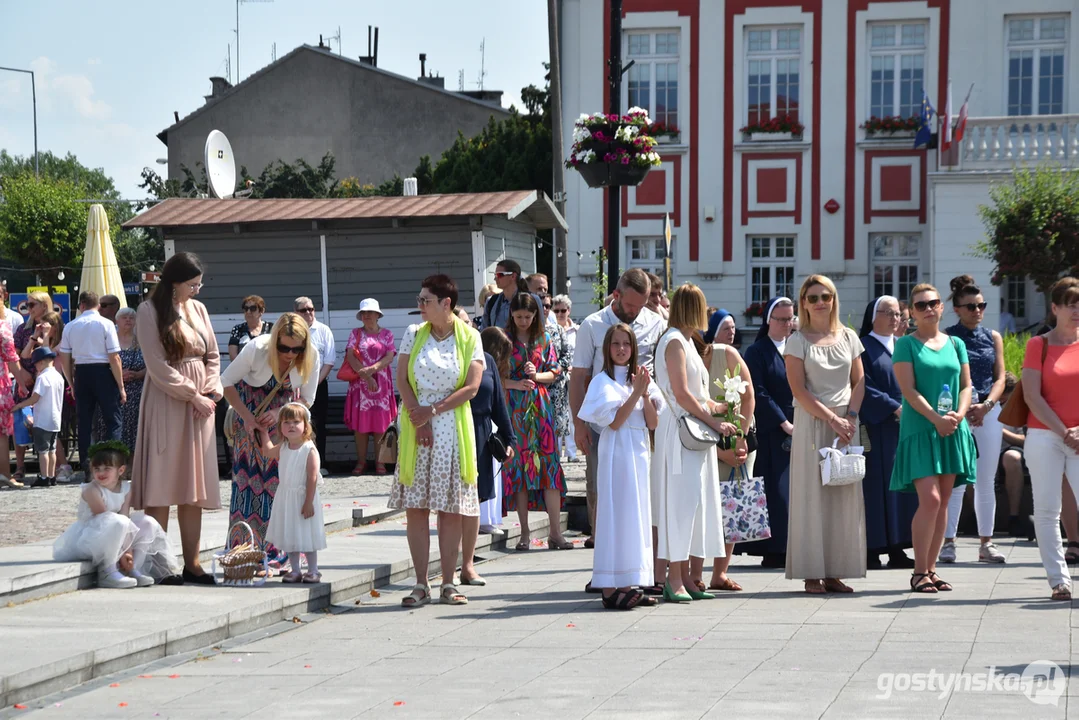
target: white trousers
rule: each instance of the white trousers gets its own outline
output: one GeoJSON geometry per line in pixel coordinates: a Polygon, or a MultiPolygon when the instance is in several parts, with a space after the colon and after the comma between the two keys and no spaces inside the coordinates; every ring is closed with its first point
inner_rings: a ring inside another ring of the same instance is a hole
{"type": "MultiPolygon", "coordinates": [[[[1003,427],[999,421],[1001,406],[997,404],[983,419],[982,426],[970,428],[977,444],[979,455],[976,467],[976,482],[974,488],[974,500],[978,531],[980,537],[992,537],[994,528],[996,509],[995,478],[1000,455],[1003,427]]],[[[963,484],[953,489],[948,506],[948,516],[945,537],[955,538],[967,485],[963,484]]]]}
{"type": "Polygon", "coordinates": [[[496,460],[492,460],[494,468],[494,487],[495,495],[491,500],[483,501],[480,505],[480,524],[484,526],[498,526],[502,525],[503,519],[502,513],[503,483],[501,468],[501,464],[496,460]]]}
{"type": "Polygon", "coordinates": [[[1063,439],[1050,430],[1029,428],[1024,445],[1024,456],[1030,473],[1033,497],[1034,526],[1041,557],[1051,588],[1063,583],[1071,584],[1070,573],[1065,560],[1060,529],[1060,519],[1062,503],[1062,475],[1066,474],[1073,492],[1079,498],[1079,455],[1064,444],[1063,439]]]}

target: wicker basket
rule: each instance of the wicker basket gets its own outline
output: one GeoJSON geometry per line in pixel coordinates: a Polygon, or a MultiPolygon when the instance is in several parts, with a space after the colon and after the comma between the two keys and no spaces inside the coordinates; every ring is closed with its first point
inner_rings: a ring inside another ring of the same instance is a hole
{"type": "Polygon", "coordinates": [[[235,586],[248,586],[263,585],[269,575],[269,571],[266,552],[256,546],[253,530],[246,522],[241,521],[232,527],[239,525],[246,529],[249,541],[237,547],[228,549],[214,554],[212,571],[216,577],[217,564],[221,566],[222,572],[221,584],[235,586]]]}

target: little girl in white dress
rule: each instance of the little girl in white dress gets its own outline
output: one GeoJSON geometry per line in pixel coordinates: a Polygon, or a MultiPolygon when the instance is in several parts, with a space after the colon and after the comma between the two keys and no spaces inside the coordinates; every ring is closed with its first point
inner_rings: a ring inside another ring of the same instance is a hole
{"type": "Polygon", "coordinates": [[[278,465],[279,484],[277,488],[265,538],[266,542],[288,553],[292,571],[281,578],[284,583],[317,583],[321,581],[317,560],[317,551],[326,548],[326,541],[322,507],[317,488],[321,480],[319,454],[313,443],[314,434],[308,409],[303,404],[292,402],[282,407],[278,416],[278,426],[284,441],[274,447],[267,434],[260,433],[263,452],[269,458],[279,458],[278,465]],[[301,573],[301,554],[307,557],[308,573],[301,573]]]}
{"type": "Polygon", "coordinates": [[[157,521],[140,511],[129,515],[129,498],[130,482],[120,480],[126,470],[129,451],[121,442],[111,441],[96,444],[89,449],[92,480],[83,484],[76,520],[53,544],[53,558],[58,561],[92,561],[98,570],[98,586],[105,588],[129,588],[153,585],[156,579],[160,580],[176,575],[180,570],[176,552],[157,521]]]}

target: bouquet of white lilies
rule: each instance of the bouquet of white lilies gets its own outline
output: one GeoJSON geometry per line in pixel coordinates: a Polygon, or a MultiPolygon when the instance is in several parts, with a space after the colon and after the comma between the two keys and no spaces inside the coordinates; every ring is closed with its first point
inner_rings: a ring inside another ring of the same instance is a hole
{"type": "Polygon", "coordinates": [[[721,395],[716,397],[716,402],[725,402],[727,406],[726,412],[717,415],[736,427],[738,437],[744,436],[742,425],[742,418],[740,414],[742,394],[746,391],[749,383],[740,377],[740,366],[736,366],[732,372],[729,368],[726,370],[724,378],[715,380],[714,384],[721,391],[721,395]]]}

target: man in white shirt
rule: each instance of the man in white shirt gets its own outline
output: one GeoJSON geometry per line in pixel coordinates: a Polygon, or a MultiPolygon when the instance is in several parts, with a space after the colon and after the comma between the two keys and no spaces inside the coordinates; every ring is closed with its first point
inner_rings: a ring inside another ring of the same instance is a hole
{"type": "Polygon", "coordinates": [[[314,304],[310,297],[300,296],[294,302],[294,311],[306,320],[309,328],[312,344],[319,352],[320,364],[316,397],[311,409],[312,420],[316,434],[316,446],[322,462],[323,474],[326,474],[325,467],[327,461],[326,454],[326,429],[328,409],[328,377],[334,366],[336,353],[334,336],[330,328],[316,319],[314,304]]]}
{"type": "Polygon", "coordinates": [[[118,297],[114,295],[103,295],[99,301],[99,312],[101,316],[115,323],[117,314],[120,309],[120,301],[118,297]]]}
{"type": "Polygon", "coordinates": [[[99,299],[96,293],[87,290],[79,295],[80,316],[64,327],[59,348],[63,375],[74,391],[78,416],[78,441],[80,462],[85,472],[89,473],[88,449],[91,441],[92,423],[95,410],[100,409],[105,428],[104,440],[121,440],[121,406],[126,402],[118,338],[115,324],[98,314],[99,299]]]}
{"type": "MultiPolygon", "coordinates": [[[[570,405],[575,428],[575,440],[577,449],[586,453],[586,495],[590,526],[595,529],[596,469],[598,461],[598,435],[585,422],[578,419],[578,414],[592,377],[603,371],[603,340],[610,326],[624,322],[632,328],[638,343],[638,364],[652,370],[655,345],[666,330],[666,322],[657,314],[646,307],[650,291],[650,281],[645,271],[635,268],[624,272],[620,278],[610,304],[585,318],[578,328],[570,379],[570,405]]],[[[591,536],[585,546],[592,547],[593,540],[591,536]]]]}

